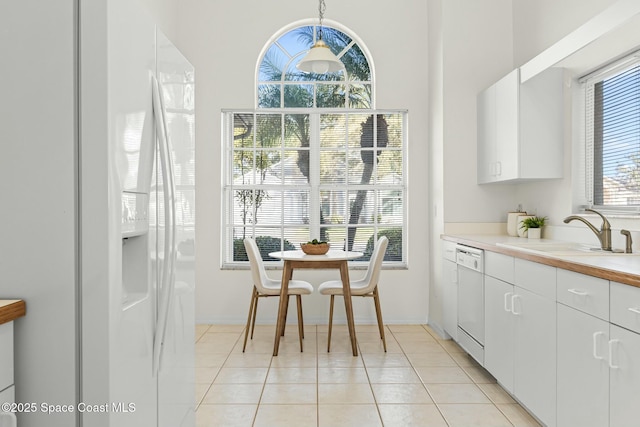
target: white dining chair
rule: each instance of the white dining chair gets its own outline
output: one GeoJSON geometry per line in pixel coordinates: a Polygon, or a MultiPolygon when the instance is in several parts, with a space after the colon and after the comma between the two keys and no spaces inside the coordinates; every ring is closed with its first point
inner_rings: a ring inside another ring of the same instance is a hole
{"type": "MultiPolygon", "coordinates": [[[[253,282],[254,285],[252,295],[250,307],[245,333],[243,352],[245,351],[249,332],[251,328],[251,339],[253,339],[258,303],[259,298],[265,297],[280,296],[282,281],[272,279],[267,276],[259,249],[254,239],[245,237],[244,242],[245,249],[250,263],[253,282]]],[[[290,295],[295,295],[297,300],[298,325],[301,353],[303,350],[304,329],[301,296],[310,294],[314,291],[311,284],[305,281],[297,280],[289,280],[288,286],[287,303],[290,295]]]]}
{"type": "MultiPolygon", "coordinates": [[[[367,271],[362,279],[350,281],[350,286],[351,296],[373,297],[379,330],[385,352],[387,351],[379,297],[378,286],[382,262],[388,245],[388,238],[382,235],[378,240],[371,256],[367,271]]],[[[342,280],[332,280],[322,283],[319,287],[319,292],[323,295],[330,295],[330,307],[327,351],[330,352],[334,301],[335,295],[344,295],[342,280]]]]}

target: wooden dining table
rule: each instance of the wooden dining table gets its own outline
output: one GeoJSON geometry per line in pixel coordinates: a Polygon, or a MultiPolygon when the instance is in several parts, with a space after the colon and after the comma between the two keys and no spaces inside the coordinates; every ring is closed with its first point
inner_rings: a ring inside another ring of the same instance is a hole
{"type": "Polygon", "coordinates": [[[329,250],[325,255],[307,255],[301,250],[290,250],[269,253],[270,257],[282,259],[284,263],[282,277],[282,282],[275,336],[273,356],[277,356],[279,348],[280,338],[284,330],[286,318],[287,306],[288,284],[292,277],[294,269],[338,269],[343,286],[344,299],[347,321],[353,356],[358,356],[354,321],[351,297],[348,267],[348,261],[362,257],[364,253],[360,252],[337,250],[329,250]]]}

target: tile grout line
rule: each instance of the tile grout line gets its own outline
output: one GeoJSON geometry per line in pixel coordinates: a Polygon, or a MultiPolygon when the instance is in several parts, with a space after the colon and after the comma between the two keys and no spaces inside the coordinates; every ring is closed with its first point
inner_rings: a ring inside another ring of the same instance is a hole
{"type": "MultiPolygon", "coordinates": [[[[228,354],[224,361],[222,364],[218,370],[218,371],[207,387],[207,389],[195,407],[194,412],[195,413],[197,412],[209,391],[210,391],[214,381],[218,374],[219,374],[220,370],[228,358],[228,354]]],[[[206,334],[210,330],[212,325],[209,325],[205,331],[201,334],[200,335],[194,344],[194,349],[195,351],[195,346],[206,334]]]]}
{"type": "Polygon", "coordinates": [[[320,414],[319,391],[319,335],[318,325],[316,325],[316,353],[315,357],[316,361],[315,363],[316,371],[316,427],[320,427],[320,414]]]}
{"type": "MultiPolygon", "coordinates": [[[[416,368],[409,358],[405,352],[405,351],[401,344],[400,347],[402,349],[403,353],[409,362],[413,370],[420,380],[423,387],[431,399],[438,412],[448,427],[452,427],[450,423],[431,393],[426,385],[423,378],[419,374],[416,369],[416,368]]],[[[438,345],[449,355],[451,354],[444,348],[436,337],[435,337],[423,326],[422,328],[431,338],[435,340],[438,345]]],[[[458,367],[459,367],[458,362],[452,358],[458,367]]]]}
{"type": "MultiPolygon", "coordinates": [[[[361,357],[365,371],[365,375],[367,376],[368,383],[374,400],[374,404],[380,420],[381,426],[384,427],[384,420],[383,420],[379,405],[376,398],[371,381],[365,360],[363,356],[362,350],[358,342],[359,357],[361,357]]],[[[392,332],[389,330],[390,334],[392,332]]],[[[386,328],[386,324],[384,327],[386,328]]],[[[386,352],[383,354],[387,354],[386,352]]]]}
{"type": "MultiPolygon", "coordinates": [[[[467,372],[462,365],[460,365],[459,361],[452,357],[452,352],[449,352],[440,342],[439,337],[434,337],[432,333],[422,324],[423,329],[433,337],[443,349],[454,361],[459,368],[470,378],[472,382],[491,403],[507,420],[512,426],[515,426],[511,419],[503,412],[491,398],[478,384],[467,372]]],[[[434,403],[445,420],[448,426],[450,425],[442,412],[438,403],[434,399],[434,403]]],[[[427,391],[431,397],[431,394],[427,387],[427,391]]]]}
{"type": "Polygon", "coordinates": [[[260,394],[252,421],[251,426],[254,426],[257,420],[257,417],[263,397],[269,375],[273,362],[273,354],[272,354],[269,360],[269,366],[267,367],[267,371],[263,382],[260,394]]]}

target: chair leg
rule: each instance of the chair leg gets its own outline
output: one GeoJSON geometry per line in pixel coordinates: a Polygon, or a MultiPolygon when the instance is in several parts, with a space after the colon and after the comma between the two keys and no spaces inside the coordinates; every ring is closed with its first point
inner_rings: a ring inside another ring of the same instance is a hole
{"type": "Polygon", "coordinates": [[[253,317],[252,321],[250,338],[253,339],[253,337],[255,329],[255,325],[257,314],[257,308],[259,301],[260,297],[256,289],[256,295],[254,304],[253,317]]]}
{"type": "Polygon", "coordinates": [[[377,320],[379,328],[380,334],[383,344],[384,351],[387,352],[386,342],[385,338],[383,321],[382,320],[381,308],[379,298],[378,290],[377,285],[373,291],[373,296],[376,312],[377,320]]]}
{"type": "Polygon", "coordinates": [[[286,298],[286,308],[283,326],[282,327],[282,332],[281,336],[284,336],[285,334],[286,325],[287,317],[289,306],[289,295],[287,295],[286,298]]]}
{"type": "Polygon", "coordinates": [[[302,304],[301,295],[296,295],[297,301],[298,323],[299,335],[300,347],[300,351],[303,352],[303,345],[304,331],[303,333],[304,328],[302,310],[302,304]]]}
{"type": "Polygon", "coordinates": [[[334,310],[334,299],[335,295],[332,294],[330,297],[330,312],[329,316],[328,337],[328,341],[327,352],[330,352],[331,338],[332,330],[333,308],[334,310]]]}
{"type": "Polygon", "coordinates": [[[303,314],[301,294],[296,297],[298,298],[299,308],[299,322],[302,327],[301,330],[301,336],[303,340],[305,338],[304,333],[304,323],[303,314]]]}
{"type": "Polygon", "coordinates": [[[254,285],[253,291],[252,289],[252,294],[249,313],[245,330],[245,334],[243,348],[243,352],[245,351],[250,327],[251,329],[252,321],[251,323],[252,318],[255,319],[254,313],[255,313],[257,307],[255,307],[257,300],[257,291],[254,285]]]}

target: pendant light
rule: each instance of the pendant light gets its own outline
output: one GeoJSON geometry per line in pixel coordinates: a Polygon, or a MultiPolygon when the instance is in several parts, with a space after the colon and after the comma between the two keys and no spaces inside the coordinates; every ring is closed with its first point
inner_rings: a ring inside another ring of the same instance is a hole
{"type": "Polygon", "coordinates": [[[326,6],[324,0],[319,0],[319,22],[318,39],[302,60],[298,62],[297,67],[301,71],[309,73],[324,74],[328,72],[335,72],[344,70],[344,65],[330,49],[328,45],[322,40],[322,23],[326,6]]]}

